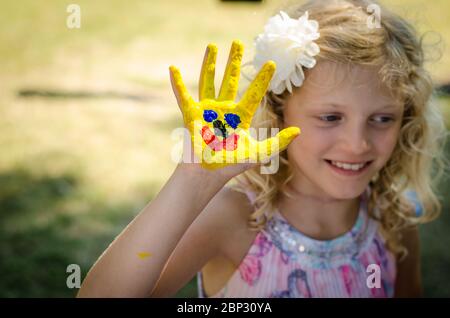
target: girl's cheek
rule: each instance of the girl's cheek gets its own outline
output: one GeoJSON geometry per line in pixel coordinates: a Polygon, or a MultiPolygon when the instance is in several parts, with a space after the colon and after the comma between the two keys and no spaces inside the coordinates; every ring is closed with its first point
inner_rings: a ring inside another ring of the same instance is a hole
{"type": "Polygon", "coordinates": [[[339,128],[337,127],[321,127],[317,124],[311,123],[312,122],[308,122],[303,125],[303,129],[301,125],[302,133],[304,133],[305,139],[307,138],[311,140],[320,141],[324,142],[330,139],[335,139],[336,137],[340,132],[339,128]]]}
{"type": "Polygon", "coordinates": [[[304,126],[300,135],[295,141],[297,141],[297,147],[305,151],[320,151],[324,149],[327,149],[333,145],[337,137],[335,133],[333,133],[329,130],[308,126],[304,126]]]}
{"type": "Polygon", "coordinates": [[[391,130],[385,131],[384,132],[380,132],[373,137],[375,137],[374,139],[377,150],[377,152],[381,153],[387,156],[390,156],[397,143],[398,139],[398,132],[395,128],[391,130]]]}

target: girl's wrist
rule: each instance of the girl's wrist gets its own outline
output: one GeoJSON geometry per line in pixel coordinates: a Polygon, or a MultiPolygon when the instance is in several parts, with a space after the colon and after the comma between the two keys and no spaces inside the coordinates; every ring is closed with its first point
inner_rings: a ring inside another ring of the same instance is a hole
{"type": "Polygon", "coordinates": [[[219,191],[229,180],[229,178],[217,173],[213,170],[209,170],[202,167],[198,164],[185,163],[181,163],[177,165],[174,173],[178,175],[181,178],[187,179],[188,183],[192,186],[200,190],[210,189],[219,191]]]}

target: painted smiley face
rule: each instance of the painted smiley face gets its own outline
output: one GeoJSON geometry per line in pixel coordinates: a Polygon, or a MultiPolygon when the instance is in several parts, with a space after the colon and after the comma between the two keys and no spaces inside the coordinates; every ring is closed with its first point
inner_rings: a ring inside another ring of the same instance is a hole
{"type": "Polygon", "coordinates": [[[202,127],[201,134],[204,141],[211,149],[215,151],[219,151],[223,149],[232,151],[236,149],[239,137],[234,131],[238,126],[241,122],[240,116],[232,113],[228,113],[224,114],[223,120],[218,119],[218,114],[213,110],[204,110],[203,115],[203,119],[207,122],[213,124],[213,132],[207,124],[202,127]]]}

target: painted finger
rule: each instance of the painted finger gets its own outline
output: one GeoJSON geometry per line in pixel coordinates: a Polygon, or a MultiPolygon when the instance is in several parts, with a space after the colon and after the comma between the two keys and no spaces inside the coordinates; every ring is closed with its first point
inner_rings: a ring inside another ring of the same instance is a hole
{"type": "Polygon", "coordinates": [[[232,44],[230,51],[228,60],[223,79],[219,94],[218,101],[228,100],[234,100],[236,97],[240,75],[240,70],[244,47],[241,41],[235,40],[232,44]]]}
{"type": "Polygon", "coordinates": [[[286,149],[293,139],[301,133],[300,128],[296,127],[289,127],[278,132],[276,136],[258,142],[258,156],[260,161],[263,161],[272,156],[286,149]]]}
{"type": "Polygon", "coordinates": [[[248,128],[254,113],[259,105],[267,90],[271,79],[274,73],[276,68],[276,64],[272,61],[267,61],[263,66],[255,78],[249,86],[243,97],[239,102],[237,106],[237,110],[242,116],[242,122],[246,124],[243,128],[248,128]]]}
{"type": "Polygon", "coordinates": [[[209,44],[205,52],[200,75],[199,84],[199,100],[210,99],[215,99],[215,88],[214,83],[215,71],[217,52],[217,47],[213,44],[209,44]]]}
{"type": "Polygon", "coordinates": [[[189,105],[194,102],[192,98],[188,92],[185,85],[183,81],[179,69],[174,66],[170,66],[169,68],[171,85],[179,106],[184,115],[188,109],[189,105]]]}

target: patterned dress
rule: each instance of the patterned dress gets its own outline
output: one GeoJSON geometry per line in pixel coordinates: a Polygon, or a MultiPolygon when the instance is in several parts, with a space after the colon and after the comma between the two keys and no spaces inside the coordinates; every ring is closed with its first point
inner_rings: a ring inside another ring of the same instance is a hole
{"type": "MultiPolygon", "coordinates": [[[[313,239],[303,234],[289,223],[278,210],[274,211],[274,215],[267,223],[264,229],[258,233],[245,257],[224,287],[216,294],[209,297],[260,297],[264,298],[277,297],[393,297],[396,274],[396,262],[394,256],[386,249],[383,238],[378,230],[379,223],[367,215],[367,203],[370,190],[368,188],[361,198],[357,220],[350,231],[334,239],[325,241],[313,239]]],[[[206,297],[203,287],[201,271],[197,274],[199,297],[206,297]]],[[[253,193],[247,193],[250,200],[254,200],[253,193]]]]}

